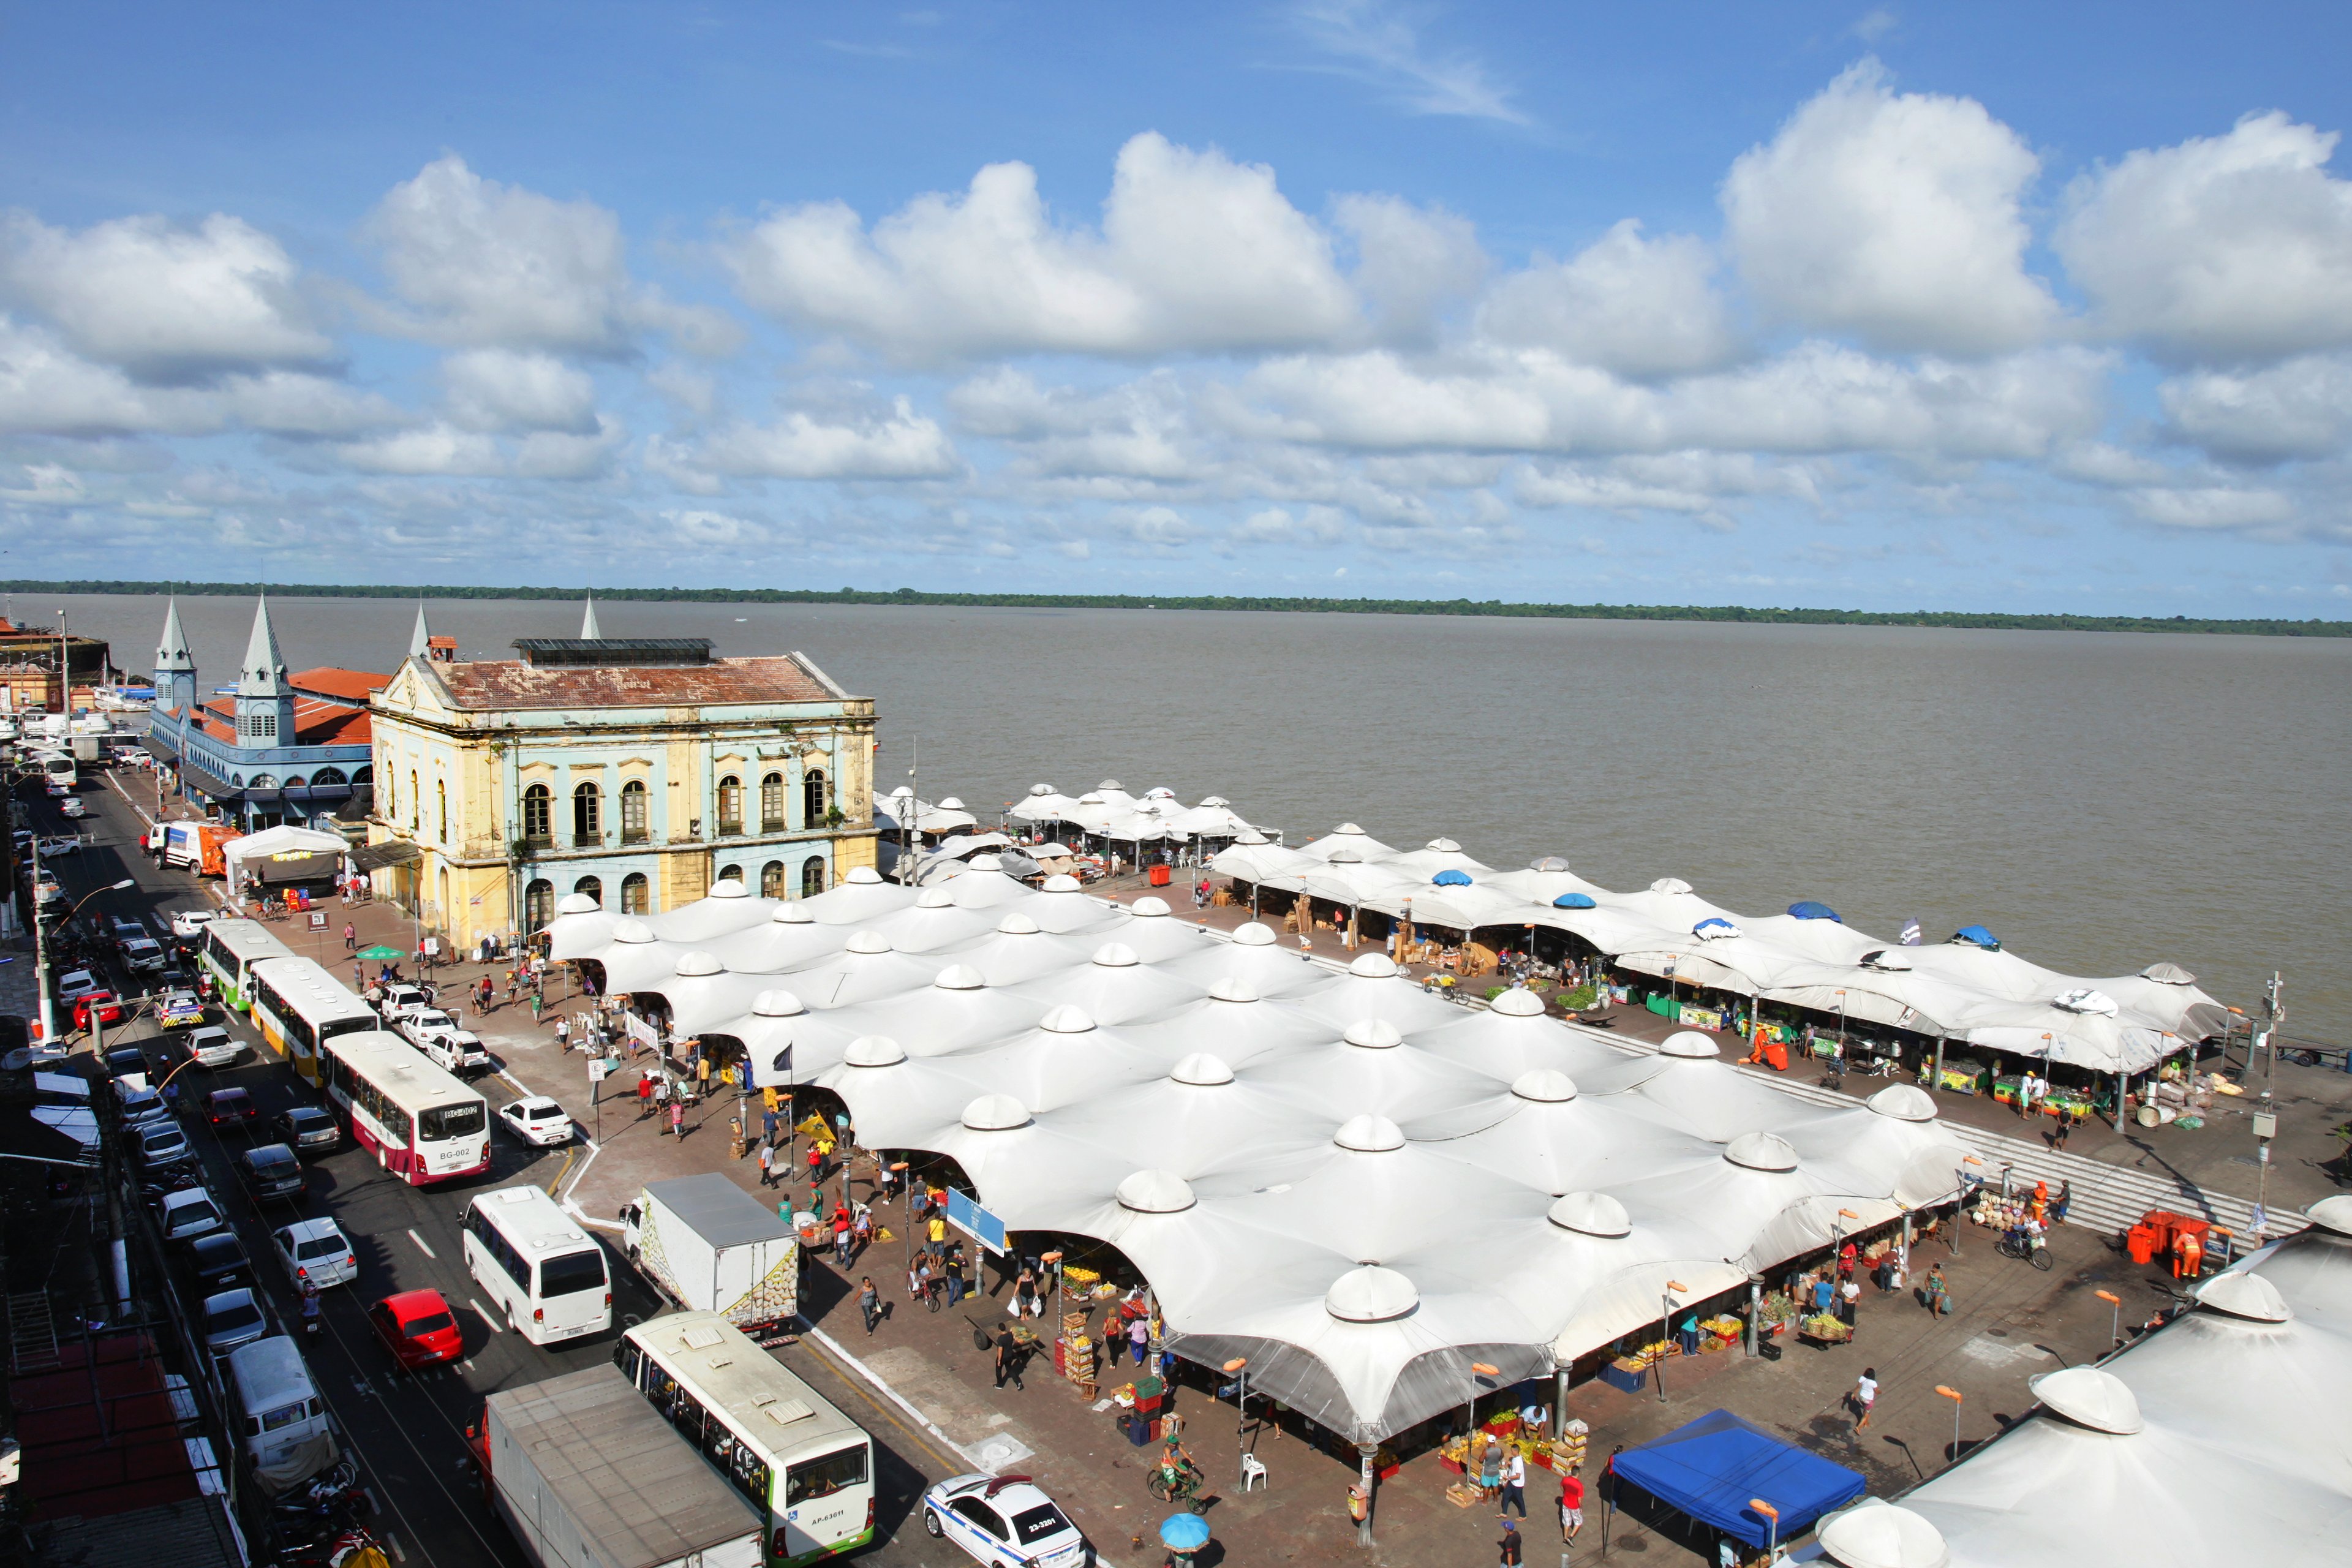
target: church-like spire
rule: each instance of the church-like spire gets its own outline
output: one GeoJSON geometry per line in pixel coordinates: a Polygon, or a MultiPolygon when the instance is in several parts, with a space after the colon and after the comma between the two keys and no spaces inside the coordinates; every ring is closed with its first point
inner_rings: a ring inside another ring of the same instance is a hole
{"type": "Polygon", "coordinates": [[[240,670],[238,696],[249,698],[276,698],[287,693],[286,668],[275,635],[264,594],[259,599],[247,648],[240,670]]]}
{"type": "Polygon", "coordinates": [[[155,669],[158,673],[187,671],[193,672],[195,667],[184,633],[173,595],[167,603],[167,614],[156,656],[155,669]]]}
{"type": "Polygon", "coordinates": [[[601,640],[602,634],[599,628],[592,594],[586,600],[582,628],[580,637],[588,640],[601,640]]]}
{"type": "Polygon", "coordinates": [[[409,652],[411,658],[430,658],[430,636],[424,602],[420,599],[409,652]]]}

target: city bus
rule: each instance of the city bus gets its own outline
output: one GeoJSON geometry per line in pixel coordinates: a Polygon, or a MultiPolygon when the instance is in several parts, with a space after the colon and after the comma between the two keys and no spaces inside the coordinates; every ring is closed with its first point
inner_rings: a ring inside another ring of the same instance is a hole
{"type": "Polygon", "coordinates": [[[321,1041],[338,1035],[375,1031],[382,1026],[375,1014],[326,968],[309,957],[258,959],[249,966],[247,998],[252,1022],[266,1043],[312,1087],[324,1088],[318,1050],[321,1041]]]}
{"type": "Polygon", "coordinates": [[[381,1032],[333,1035],[320,1046],[327,1095],[347,1116],[355,1142],[374,1153],[383,1170],[416,1185],[486,1172],[490,1162],[487,1104],[483,1096],[434,1064],[397,1036],[381,1032]]]}
{"type": "Polygon", "coordinates": [[[764,1568],[811,1563],[856,1550],[874,1540],[876,1512],[872,1441],[866,1433],[719,1313],[689,1312],[661,1317],[629,1329],[615,1348],[615,1364],[686,1438],[765,1516],[764,1568]]]}
{"type": "Polygon", "coordinates": [[[219,919],[206,923],[199,961],[224,1004],[241,1011],[249,1007],[249,975],[252,963],[269,959],[294,959],[297,955],[257,921],[239,919],[219,919]]]}

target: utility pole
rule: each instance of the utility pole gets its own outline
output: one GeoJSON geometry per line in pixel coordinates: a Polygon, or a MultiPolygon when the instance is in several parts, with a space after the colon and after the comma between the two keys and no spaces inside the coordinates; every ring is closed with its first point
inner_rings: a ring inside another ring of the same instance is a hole
{"type": "Polygon", "coordinates": [[[2274,971],[2267,989],[2268,1028],[2264,1031],[2265,1071],[2263,1086],[2252,1120],[2258,1148],[2258,1186],[2254,1246],[2262,1246],[2267,1230],[2266,1188],[2271,1143],[2276,1133],[2274,1100],[2275,1065],[2278,1047],[2277,1035],[2284,1016],[2284,976],[2274,971]]]}

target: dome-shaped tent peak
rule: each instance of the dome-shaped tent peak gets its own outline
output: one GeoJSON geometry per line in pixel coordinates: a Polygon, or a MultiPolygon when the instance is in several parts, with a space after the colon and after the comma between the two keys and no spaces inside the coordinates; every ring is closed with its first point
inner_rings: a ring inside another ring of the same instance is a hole
{"type": "Polygon", "coordinates": [[[1325,1300],[1327,1313],[1342,1321],[1360,1323],[1377,1323],[1402,1318],[1416,1310],[1420,1300],[1417,1289],[1402,1273],[1374,1264],[1364,1264],[1343,1274],[1328,1290],[1325,1300]]]}
{"type": "Polygon", "coordinates": [[[1910,957],[1897,947],[1865,952],[1858,963],[1860,967],[1885,973],[1907,973],[1915,969],[1910,957]]]}
{"type": "Polygon", "coordinates": [[[772,912],[771,921],[776,923],[802,925],[814,924],[814,916],[801,902],[795,900],[781,904],[772,912]]]}
{"type": "Polygon", "coordinates": [[[2180,966],[2168,962],[2160,962],[2150,965],[2140,972],[2141,976],[2159,984],[2179,986],[2193,985],[2196,976],[2180,966]]]}
{"type": "Polygon", "coordinates": [[[1672,1058],[1693,1059],[1717,1059],[1719,1055],[1719,1047],[1717,1042],[1705,1034],[1693,1030],[1684,1030],[1669,1036],[1659,1047],[1659,1054],[1672,1058]]]}
{"type": "Polygon", "coordinates": [[[1139,956],[1131,947],[1120,942],[1108,942],[1096,950],[1091,958],[1092,963],[1100,966],[1113,968],[1133,967],[1139,963],[1139,956]]]}
{"type": "Polygon", "coordinates": [[[646,944],[657,940],[652,928],[641,921],[625,919],[616,922],[612,932],[612,940],[616,942],[630,944],[646,944]]]}
{"type": "Polygon", "coordinates": [[[1339,1127],[1332,1141],[1339,1147],[1360,1152],[1388,1152],[1402,1148],[1405,1142],[1402,1130],[1390,1119],[1374,1114],[1366,1113],[1351,1117],[1339,1127]]]}
{"type": "Polygon", "coordinates": [[[1458,853],[1462,851],[1459,842],[1443,837],[1428,841],[1425,847],[1428,850],[1442,853],[1458,853]]]}
{"type": "Polygon", "coordinates": [[[1393,1024],[1382,1019],[1364,1018],[1348,1024],[1342,1034],[1343,1040],[1350,1046],[1370,1049],[1389,1049],[1398,1047],[1402,1042],[1402,1034],[1393,1024]]]}
{"type": "Polygon", "coordinates": [[[1038,935],[1041,930],[1034,920],[1024,914],[1013,913],[1003,917],[995,929],[998,933],[1005,935],[1038,935]]]}
{"type": "Polygon", "coordinates": [[[941,799],[938,804],[939,808],[946,810],[962,810],[967,809],[960,798],[953,796],[948,796],[941,799]]]}
{"type": "Polygon", "coordinates": [[[693,951],[681,955],[676,963],[675,973],[681,977],[707,977],[721,973],[725,967],[714,954],[701,951],[693,951]]]}
{"type": "Polygon", "coordinates": [[[600,910],[601,906],[595,898],[583,893],[566,894],[557,901],[556,910],[559,915],[567,915],[591,913],[600,910]]]}
{"type": "Polygon", "coordinates": [[[936,885],[923,889],[918,892],[913,907],[918,909],[929,910],[955,907],[953,894],[946,887],[936,885]]]}
{"type": "Polygon", "coordinates": [[[771,989],[760,992],[754,1001],[752,1010],[755,1016],[768,1017],[792,1016],[801,1015],[805,1010],[801,1001],[792,991],[782,989],[771,989]]]}
{"type": "Polygon", "coordinates": [[[1235,944],[1244,946],[1266,946],[1275,944],[1276,937],[1272,928],[1257,921],[1251,921],[1242,925],[1234,931],[1232,939],[1235,944]]]}
{"type": "Polygon", "coordinates": [[[1118,779],[1105,779],[1097,786],[1098,791],[1105,792],[1117,792],[1123,791],[1123,786],[1118,779]]]}
{"type": "Polygon", "coordinates": [[[1135,1172],[1118,1183],[1114,1195],[1120,1205],[1131,1211],[1145,1214],[1176,1214],[1193,1207],[1197,1200],[1190,1184],[1180,1176],[1163,1170],[1149,1169],[1135,1172]]]}
{"type": "Polygon", "coordinates": [[[1234,1080],[1233,1069],[1221,1058],[1209,1053],[1192,1053],[1181,1059],[1170,1074],[1171,1081],[1193,1087],[1213,1087],[1231,1084],[1234,1080]]]}
{"type": "Polygon", "coordinates": [[[1533,871],[1546,873],[1569,873],[1571,868],[1570,863],[1566,858],[1556,856],[1544,856],[1530,862],[1528,868],[1533,871]]]}
{"type": "Polygon", "coordinates": [[[1928,1092],[1916,1085],[1896,1083],[1884,1088],[1872,1094],[1865,1102],[1870,1110],[1896,1121],[1917,1122],[1932,1121],[1937,1117],[1937,1107],[1928,1092]]]}
{"type": "Polygon", "coordinates": [[[1349,973],[1352,975],[1367,978],[1384,978],[1396,976],[1400,972],[1395,963],[1382,953],[1371,952],[1358,957],[1349,966],[1349,973]]]}
{"type": "Polygon", "coordinates": [[[1989,951],[2000,951],[2001,945],[1998,938],[1982,925],[1972,924],[1959,928],[1949,941],[1953,942],[1973,946],[1989,951]]]}
{"type": "Polygon", "coordinates": [[[1202,807],[1213,808],[1229,806],[1231,803],[1224,797],[1213,795],[1202,797],[1199,804],[1202,807]]]}
{"type": "Polygon", "coordinates": [[[724,879],[711,884],[706,896],[714,899],[735,900],[749,897],[749,890],[740,879],[724,879]]]}
{"type": "Polygon", "coordinates": [[[1260,998],[1255,987],[1247,981],[1239,977],[1228,976],[1218,981],[1210,990],[1210,997],[1215,1001],[1238,1004],[1257,1002],[1260,998]]]}
{"type": "Polygon", "coordinates": [[[2206,1281],[2196,1292],[2200,1304],[2234,1317],[2262,1322],[2278,1323],[2290,1321],[2294,1315],[2276,1286],[2269,1279],[2258,1274],[2239,1271],[2222,1273],[2206,1281]]]}
{"type": "Polygon", "coordinates": [[[1058,873],[1045,879],[1040,886],[1040,891],[1048,894],[1066,894],[1078,892],[1082,887],[1076,878],[1065,873],[1058,873]]]}
{"type": "Polygon", "coordinates": [[[1272,842],[1265,836],[1254,827],[1235,836],[1234,844],[1244,846],[1262,846],[1272,842]]]}
{"type": "Polygon", "coordinates": [[[1017,1098],[1008,1094],[995,1093],[979,1097],[969,1102],[962,1114],[961,1122],[966,1129],[977,1131],[998,1131],[1014,1130],[1027,1125],[1031,1120],[1028,1110],[1017,1098]]]}
{"type": "Polygon", "coordinates": [[[2135,1435],[2144,1428],[2144,1420],[2135,1394],[2120,1378],[2102,1368],[2076,1366],[2044,1373],[2030,1380],[2030,1386],[2042,1404],[2059,1415],[2089,1429],[2122,1436],[2135,1435]]]}
{"type": "Polygon", "coordinates": [[[1439,871],[1431,878],[1432,885],[1448,887],[1473,886],[1473,879],[1467,873],[1457,868],[1449,868],[1439,871]]]}
{"type": "Polygon", "coordinates": [[[2307,1217],[2323,1230],[2340,1236],[2352,1236],[2352,1194],[2332,1195],[2310,1205],[2305,1212],[2307,1217]]]}
{"type": "Polygon", "coordinates": [[[1550,1206],[1547,1216],[1551,1224],[1573,1232],[1605,1238],[1618,1238],[1631,1234],[1631,1218],[1620,1201],[1608,1194],[1583,1190],[1562,1195],[1550,1206]]]}
{"type": "Polygon", "coordinates": [[[1536,1068],[1520,1075],[1512,1082],[1511,1092],[1516,1098],[1538,1103],[1564,1103],[1576,1099],[1578,1091],[1573,1080],[1565,1073],[1553,1068],[1536,1068]]]}
{"type": "Polygon", "coordinates": [[[1738,937],[1745,933],[1735,922],[1722,917],[1708,917],[1695,923],[1692,933],[1702,940],[1716,940],[1738,937]]]}
{"type": "Polygon", "coordinates": [[[1535,993],[1521,987],[1514,987],[1495,997],[1489,1005],[1489,1011],[1507,1016],[1522,1017],[1541,1016],[1546,1011],[1545,1004],[1535,993]]]}
{"type": "Polygon", "coordinates": [[[1753,1131],[1735,1138],[1726,1146],[1724,1158],[1731,1163],[1745,1169],[1769,1173],[1788,1173],[1797,1169],[1800,1158],[1792,1146],[1776,1134],[1753,1131]]]}
{"type": "Polygon", "coordinates": [[[848,1066],[858,1068],[883,1068],[905,1062],[908,1055],[895,1039],[886,1036],[869,1035],[854,1039],[845,1050],[844,1060],[848,1066]]]}
{"type": "Polygon", "coordinates": [[[1092,1031],[1097,1026],[1092,1016],[1077,1006],[1064,1004],[1052,1009],[1041,1019],[1038,1026],[1045,1031],[1058,1034],[1080,1034],[1092,1031]]]}
{"type": "Polygon", "coordinates": [[[1145,896],[1135,900],[1129,907],[1131,914],[1138,918],[1167,918],[1171,912],[1170,905],[1164,900],[1155,896],[1145,896]]]}
{"type": "Polygon", "coordinates": [[[958,963],[944,967],[934,979],[933,985],[939,989],[951,991],[967,991],[983,988],[985,984],[984,977],[978,970],[969,965],[958,963]]]}
{"type": "Polygon", "coordinates": [[[893,949],[888,938],[881,932],[868,929],[856,931],[847,941],[845,947],[847,952],[863,955],[872,955],[890,952],[893,949]]]}
{"type": "Polygon", "coordinates": [[[1664,895],[1686,895],[1695,891],[1690,884],[1678,878],[1667,877],[1656,879],[1651,884],[1650,890],[1664,895]]]}
{"type": "Polygon", "coordinates": [[[1568,892],[1557,896],[1552,901],[1553,908],[1580,910],[1593,909],[1597,907],[1595,900],[1588,895],[1577,892],[1568,892]]]}
{"type": "Polygon", "coordinates": [[[1360,826],[1352,822],[1343,822],[1333,830],[1334,834],[1369,837],[1360,826]]]}
{"type": "Polygon", "coordinates": [[[1947,1568],[1951,1560],[1949,1548],[1935,1524],[1912,1510],[1867,1497],[1858,1504],[1833,1514],[1820,1526],[1817,1543],[1838,1568],[1947,1568]]]}
{"type": "Polygon", "coordinates": [[[1843,923],[1836,911],[1825,904],[1811,900],[1801,900],[1789,906],[1787,912],[1792,917],[1801,921],[1826,921],[1837,923],[1843,923]]]}
{"type": "Polygon", "coordinates": [[[877,871],[870,867],[860,866],[851,868],[840,879],[846,883],[859,885],[878,885],[883,881],[877,871]]]}

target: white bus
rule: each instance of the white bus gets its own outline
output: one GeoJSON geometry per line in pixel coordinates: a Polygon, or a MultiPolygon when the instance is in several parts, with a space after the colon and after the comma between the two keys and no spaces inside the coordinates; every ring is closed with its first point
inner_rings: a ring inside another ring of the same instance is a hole
{"type": "Polygon", "coordinates": [[[297,954],[255,920],[226,919],[210,921],[205,926],[200,962],[211,977],[215,990],[226,1005],[242,1011],[249,1006],[249,978],[251,964],[267,959],[293,959],[297,954]]]}
{"type": "Polygon", "coordinates": [[[257,1466],[278,1465],[307,1442],[331,1431],[328,1415],[299,1352],[289,1336],[276,1334],[245,1344],[226,1355],[227,1381],[234,1398],[239,1444],[257,1466]]]}
{"type": "Polygon", "coordinates": [[[628,1330],[614,1351],[617,1367],[766,1518],[764,1562],[768,1568],[810,1563],[851,1552],[872,1542],[875,1531],[875,1476],[871,1438],[867,1434],[719,1313],[697,1312],[660,1317],[628,1330]]]}
{"type": "Polygon", "coordinates": [[[487,1104],[483,1096],[429,1061],[401,1037],[386,1033],[353,1033],[331,1037],[320,1048],[327,1094],[346,1114],[354,1141],[375,1154],[382,1167],[414,1185],[484,1173],[491,1163],[487,1104]]]}
{"type": "Polygon", "coordinates": [[[508,1325],[531,1343],[542,1344],[603,1331],[611,1326],[613,1297],[604,1254],[597,1243],[539,1186],[524,1185],[478,1194],[461,1214],[463,1252],[469,1273],[507,1317],[508,1325]]]}
{"type": "Polygon", "coordinates": [[[323,1087],[323,1070],[318,1058],[321,1042],[339,1035],[374,1031],[382,1023],[372,1010],[320,963],[306,957],[255,960],[248,967],[247,998],[253,1024],[269,1047],[314,1087],[323,1087]]]}

